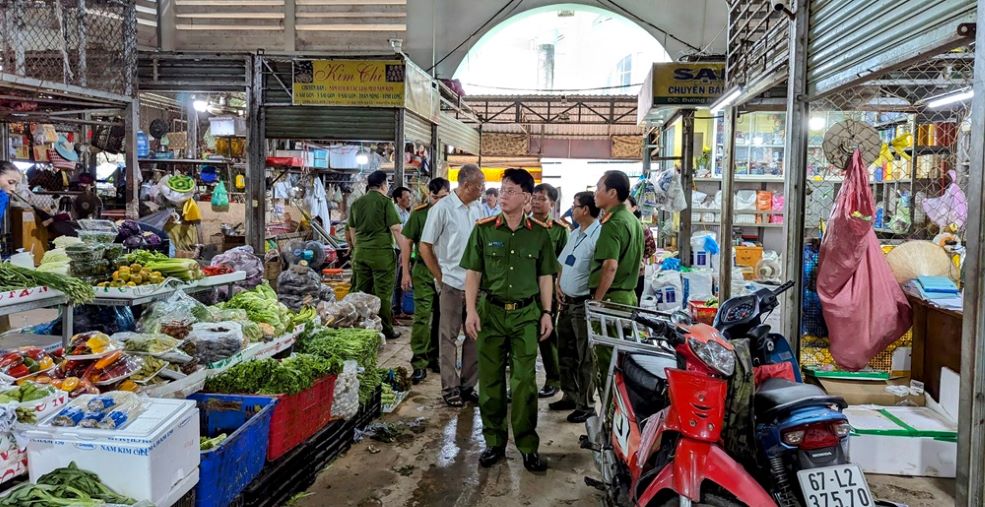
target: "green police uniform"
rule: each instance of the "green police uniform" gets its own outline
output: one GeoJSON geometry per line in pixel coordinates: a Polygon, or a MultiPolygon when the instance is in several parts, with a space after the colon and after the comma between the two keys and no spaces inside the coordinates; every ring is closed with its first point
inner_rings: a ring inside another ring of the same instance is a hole
{"type": "Polygon", "coordinates": [[[503,214],[478,221],[469,241],[460,265],[467,270],[480,272],[482,297],[478,309],[482,329],[478,335],[479,403],[486,443],[490,447],[504,447],[509,439],[506,419],[508,408],[505,378],[507,361],[510,360],[510,387],[512,394],[511,423],[516,446],[523,454],[537,452],[539,441],[536,431],[537,413],[537,388],[535,372],[541,310],[537,302],[539,292],[538,277],[557,273],[559,268],[550,237],[546,229],[528,218],[523,218],[518,229],[514,231],[509,228],[503,214]]]}
{"type": "Polygon", "coordinates": [[[438,357],[438,344],[436,340],[432,340],[432,322],[433,304],[436,292],[434,284],[434,278],[421,257],[419,250],[419,244],[431,204],[423,204],[413,210],[401,233],[414,244],[412,258],[412,274],[415,309],[411,335],[412,365],[413,369],[423,369],[428,367],[429,363],[436,362],[438,357]]]}
{"type": "Polygon", "coordinates": [[[395,289],[396,261],[393,248],[392,226],[401,224],[393,200],[377,191],[370,191],[352,204],[349,215],[349,226],[355,230],[356,245],[353,254],[354,290],[377,296],[382,300],[379,315],[382,321],[384,335],[389,338],[393,336],[391,298],[395,289]]]}
{"type": "MultiPolygon", "coordinates": [[[[545,385],[560,388],[561,380],[559,362],[557,333],[555,329],[548,340],[539,342],[539,349],[545,372],[545,385]]],[[[559,257],[565,246],[568,238],[569,232],[568,226],[562,222],[549,217],[546,222],[534,221],[546,228],[551,239],[555,253],[555,258],[559,257]]],[[[556,315],[559,306],[555,297],[554,309],[556,315]]]]}
{"type": "MultiPolygon", "coordinates": [[[[618,260],[618,266],[612,283],[603,300],[620,304],[636,306],[638,302],[635,292],[644,250],[644,241],[642,224],[628,209],[625,205],[619,205],[606,214],[600,223],[602,224],[590,270],[589,283],[590,293],[593,297],[600,283],[603,264],[605,260],[614,259],[618,260]]],[[[604,377],[607,373],[612,354],[611,348],[605,346],[595,347],[597,375],[596,385],[601,393],[606,384],[604,377]]]]}

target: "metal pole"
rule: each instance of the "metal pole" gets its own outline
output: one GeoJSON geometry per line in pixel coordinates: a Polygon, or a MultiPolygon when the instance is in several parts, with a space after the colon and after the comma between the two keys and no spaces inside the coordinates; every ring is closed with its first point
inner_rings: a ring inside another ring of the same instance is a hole
{"type": "Polygon", "coordinates": [[[691,253],[690,240],[692,232],[692,211],[691,206],[694,170],[695,110],[691,109],[681,112],[682,126],[682,144],[681,182],[684,192],[684,197],[688,207],[681,212],[678,245],[680,259],[683,265],[691,266],[691,253]]]}
{"type": "Polygon", "coordinates": [[[809,105],[807,98],[806,53],[809,18],[806,0],[799,0],[795,18],[789,22],[789,67],[786,126],[787,138],[785,152],[784,188],[785,202],[783,229],[786,241],[784,253],[784,277],[795,282],[795,287],[784,293],[782,304],[783,333],[787,338],[795,354],[799,354],[801,330],[802,280],[805,223],[806,181],[809,105]]]}
{"type": "Polygon", "coordinates": [[[126,218],[139,219],[139,191],[141,176],[138,160],[136,133],[139,125],[139,99],[133,98],[126,108],[125,113],[125,136],[124,147],[126,155],[126,218]]]}
{"type": "Polygon", "coordinates": [[[246,242],[253,247],[255,253],[262,256],[264,252],[266,189],[265,168],[266,144],[263,108],[263,56],[257,55],[252,58],[253,70],[250,86],[247,90],[247,101],[250,111],[248,119],[247,142],[248,157],[247,172],[247,185],[246,242]]]}
{"type": "Polygon", "coordinates": [[[720,250],[719,275],[719,298],[723,301],[727,300],[731,294],[733,256],[732,232],[734,212],[734,197],[733,193],[734,183],[735,154],[734,141],[738,112],[737,107],[727,107],[725,111],[725,154],[724,159],[725,163],[722,173],[722,202],[720,232],[719,238],[720,250]]]}
{"type": "Polygon", "coordinates": [[[199,153],[198,144],[199,138],[198,132],[199,122],[198,112],[194,107],[194,102],[197,100],[195,96],[189,95],[184,108],[188,118],[187,145],[187,157],[191,159],[199,159],[199,153]]]}
{"type": "Polygon", "coordinates": [[[440,142],[438,132],[438,125],[433,123],[431,125],[431,143],[429,148],[430,168],[431,166],[428,182],[430,178],[434,178],[438,176],[438,166],[440,162],[438,158],[439,154],[438,151],[440,146],[440,142]]]}
{"type": "Polygon", "coordinates": [[[0,160],[10,160],[10,154],[9,149],[10,145],[9,138],[9,124],[5,123],[0,123],[0,160]]]}
{"type": "Polygon", "coordinates": [[[652,129],[644,135],[641,158],[642,156],[642,173],[647,176],[649,176],[651,171],[652,163],[651,149],[652,129]]]}
{"type": "Polygon", "coordinates": [[[296,18],[296,0],[284,0],[284,23],[285,51],[293,54],[296,50],[296,30],[295,26],[296,18]]]}
{"type": "MultiPolygon", "coordinates": [[[[985,339],[978,338],[985,335],[985,301],[982,297],[982,289],[985,284],[985,221],[980,213],[969,213],[967,231],[967,250],[964,269],[965,276],[960,375],[956,487],[956,506],[981,506],[985,501],[985,454],[981,452],[985,443],[985,346],[985,339]]],[[[985,151],[981,142],[972,142],[970,152],[970,165],[967,195],[970,209],[981,209],[985,204],[985,151]]],[[[985,53],[976,50],[973,87],[975,93],[970,116],[972,120],[971,139],[980,139],[985,133],[985,53]]],[[[985,27],[985,1],[978,1],[977,24],[985,27]]],[[[976,48],[985,47],[985,29],[976,33],[976,48]]]]}
{"type": "Polygon", "coordinates": [[[395,125],[395,150],[394,167],[393,186],[402,186],[405,182],[404,174],[405,128],[405,121],[406,109],[400,108],[395,111],[396,118],[395,125]]]}
{"type": "Polygon", "coordinates": [[[158,6],[158,30],[159,38],[158,42],[159,46],[162,51],[174,51],[176,48],[176,25],[177,21],[176,8],[176,0],[160,0],[158,6]]]}

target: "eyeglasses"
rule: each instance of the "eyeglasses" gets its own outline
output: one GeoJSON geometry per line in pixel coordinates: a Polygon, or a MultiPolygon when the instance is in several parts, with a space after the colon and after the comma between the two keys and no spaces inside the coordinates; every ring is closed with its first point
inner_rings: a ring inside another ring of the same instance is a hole
{"type": "Polygon", "coordinates": [[[521,189],[510,189],[502,188],[500,191],[500,195],[503,197],[509,197],[518,195],[527,194],[527,192],[525,192],[521,189]]]}

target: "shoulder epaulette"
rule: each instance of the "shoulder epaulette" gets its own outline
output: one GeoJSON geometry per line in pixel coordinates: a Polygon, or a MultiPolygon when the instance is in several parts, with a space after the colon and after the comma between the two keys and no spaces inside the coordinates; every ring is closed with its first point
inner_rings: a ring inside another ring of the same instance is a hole
{"type": "Polygon", "coordinates": [[[551,224],[552,225],[557,225],[566,230],[566,231],[570,231],[570,226],[565,222],[561,220],[556,220],[552,219],[551,224]]]}
{"type": "Polygon", "coordinates": [[[546,223],[541,221],[536,219],[537,218],[530,217],[529,219],[530,221],[539,225],[546,229],[548,229],[551,227],[546,223]]]}
{"type": "Polygon", "coordinates": [[[490,223],[496,220],[498,216],[491,216],[483,218],[482,218],[476,221],[476,225],[481,225],[490,223]]]}
{"type": "Polygon", "coordinates": [[[428,203],[424,203],[415,208],[414,211],[419,211],[425,209],[429,207],[429,205],[428,203]]]}
{"type": "Polygon", "coordinates": [[[600,223],[603,224],[604,224],[614,215],[611,213],[607,212],[603,218],[600,223]]]}

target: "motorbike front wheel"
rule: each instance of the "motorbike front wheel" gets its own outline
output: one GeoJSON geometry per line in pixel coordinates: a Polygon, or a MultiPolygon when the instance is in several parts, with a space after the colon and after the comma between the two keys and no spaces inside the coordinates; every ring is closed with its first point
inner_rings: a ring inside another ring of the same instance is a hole
{"type": "MultiPolygon", "coordinates": [[[[700,503],[691,503],[690,507],[746,507],[742,503],[730,496],[726,497],[711,493],[706,493],[702,495],[702,499],[700,503]]],[[[647,507],[681,507],[682,503],[679,497],[664,500],[651,502],[647,507]]]]}

